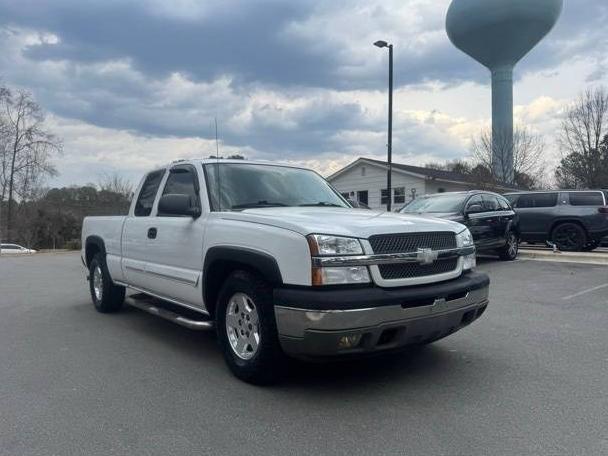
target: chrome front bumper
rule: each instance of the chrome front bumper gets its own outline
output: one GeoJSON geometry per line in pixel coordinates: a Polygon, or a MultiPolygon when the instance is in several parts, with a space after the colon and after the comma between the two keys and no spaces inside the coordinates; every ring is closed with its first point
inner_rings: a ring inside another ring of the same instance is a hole
{"type": "Polygon", "coordinates": [[[488,285],[486,285],[456,296],[438,297],[428,305],[419,305],[411,307],[400,305],[385,305],[377,307],[332,310],[306,309],[275,305],[275,312],[280,342],[284,351],[293,356],[305,358],[327,357],[376,352],[422,343],[443,337],[455,332],[479,318],[488,305],[488,285]]]}

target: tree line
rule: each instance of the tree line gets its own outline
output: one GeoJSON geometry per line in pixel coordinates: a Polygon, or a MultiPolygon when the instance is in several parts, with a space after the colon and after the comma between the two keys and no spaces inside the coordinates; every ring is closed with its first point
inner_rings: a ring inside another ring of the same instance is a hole
{"type": "Polygon", "coordinates": [[[79,187],[49,189],[45,187],[46,179],[58,175],[52,159],[62,152],[62,141],[50,131],[43,110],[30,93],[23,90],[16,90],[0,85],[0,240],[20,243],[31,248],[53,248],[78,247],[82,219],[89,215],[107,215],[127,212],[132,192],[131,184],[117,175],[104,177],[96,184],[79,187]]]}

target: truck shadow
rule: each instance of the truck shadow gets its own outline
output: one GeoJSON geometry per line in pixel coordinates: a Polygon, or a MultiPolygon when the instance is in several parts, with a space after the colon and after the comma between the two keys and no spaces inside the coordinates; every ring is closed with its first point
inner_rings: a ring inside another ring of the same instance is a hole
{"type": "MultiPolygon", "coordinates": [[[[464,377],[470,378],[469,369],[465,366],[472,361],[464,354],[456,352],[449,344],[449,338],[433,345],[412,347],[398,352],[361,358],[323,362],[309,362],[292,359],[288,360],[284,377],[276,384],[262,389],[287,393],[306,390],[314,396],[332,394],[355,393],[379,387],[388,389],[423,386],[427,388],[435,383],[462,382],[464,377]]],[[[224,362],[214,331],[201,332],[191,331],[126,305],[121,315],[121,319],[128,320],[129,330],[138,332],[140,336],[150,339],[151,343],[168,346],[188,362],[200,362],[208,374],[222,377],[221,381],[228,381],[246,388],[251,387],[232,376],[224,362]]],[[[208,378],[209,382],[218,382],[217,378],[208,378]]]]}

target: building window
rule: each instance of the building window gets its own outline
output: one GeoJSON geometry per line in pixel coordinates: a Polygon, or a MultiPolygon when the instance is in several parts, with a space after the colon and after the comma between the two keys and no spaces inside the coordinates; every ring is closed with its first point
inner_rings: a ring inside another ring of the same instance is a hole
{"type": "Polygon", "coordinates": [[[368,191],[358,191],[357,194],[357,201],[366,205],[367,207],[368,203],[368,191]]]}
{"type": "Polygon", "coordinates": [[[382,189],[381,192],[381,205],[387,205],[389,201],[388,190],[386,189],[382,189]]]}
{"type": "Polygon", "coordinates": [[[362,167],[361,170],[361,176],[366,176],[366,167],[362,167]]]}
{"type": "Polygon", "coordinates": [[[394,189],[394,203],[398,204],[402,204],[405,203],[405,187],[399,187],[394,189]]]}

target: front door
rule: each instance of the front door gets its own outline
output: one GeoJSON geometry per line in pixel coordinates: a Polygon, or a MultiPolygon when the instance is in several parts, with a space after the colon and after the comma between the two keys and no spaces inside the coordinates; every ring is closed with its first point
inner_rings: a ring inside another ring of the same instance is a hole
{"type": "Polygon", "coordinates": [[[481,194],[471,196],[465,207],[465,224],[469,229],[473,237],[475,244],[478,249],[486,249],[492,246],[493,229],[492,222],[493,213],[488,213],[481,194]]]}
{"type": "MultiPolygon", "coordinates": [[[[148,240],[147,264],[146,269],[148,289],[161,296],[194,306],[200,307],[202,302],[202,270],[203,242],[206,213],[197,218],[186,216],[176,216],[161,213],[157,211],[151,219],[156,235],[148,240]]],[[[185,194],[190,196],[191,204],[201,206],[199,176],[195,166],[188,164],[181,164],[171,168],[160,196],[171,194],[185,194]]]]}

